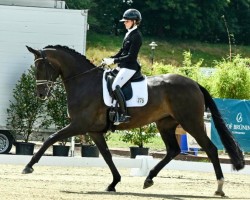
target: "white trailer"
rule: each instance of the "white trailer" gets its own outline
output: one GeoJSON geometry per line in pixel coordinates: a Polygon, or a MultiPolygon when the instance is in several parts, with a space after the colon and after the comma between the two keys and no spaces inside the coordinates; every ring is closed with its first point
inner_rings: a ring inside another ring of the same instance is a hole
{"type": "Polygon", "coordinates": [[[13,142],[6,127],[7,109],[12,98],[12,92],[19,78],[33,63],[33,58],[27,50],[26,45],[34,48],[41,49],[48,45],[64,45],[74,49],[80,53],[85,54],[86,46],[86,37],[88,25],[87,22],[87,10],[73,10],[65,9],[65,1],[47,0],[42,1],[38,0],[0,0],[0,153],[8,153],[10,150],[13,142]]]}

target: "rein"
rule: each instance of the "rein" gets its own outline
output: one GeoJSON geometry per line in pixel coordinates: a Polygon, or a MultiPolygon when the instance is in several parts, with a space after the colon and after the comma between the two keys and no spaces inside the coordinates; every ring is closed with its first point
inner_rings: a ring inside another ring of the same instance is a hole
{"type": "Polygon", "coordinates": [[[86,74],[91,72],[92,71],[93,71],[97,69],[101,69],[100,65],[99,67],[95,67],[91,69],[86,71],[73,76],[65,79],[62,81],[59,82],[65,82],[63,83],[67,82],[72,79],[79,78],[77,77],[82,76],[86,74]]]}

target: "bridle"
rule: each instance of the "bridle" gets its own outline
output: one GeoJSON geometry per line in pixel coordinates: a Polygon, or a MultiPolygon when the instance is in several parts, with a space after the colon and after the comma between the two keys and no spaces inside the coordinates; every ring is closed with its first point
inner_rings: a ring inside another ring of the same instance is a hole
{"type": "MultiPolygon", "coordinates": [[[[37,61],[38,63],[39,61],[44,62],[46,66],[47,66],[47,65],[51,66],[54,72],[57,73],[58,73],[58,69],[57,71],[56,67],[53,66],[52,63],[49,62],[44,51],[42,50],[40,50],[40,53],[42,57],[35,59],[34,61],[35,65],[37,61]]],[[[44,84],[48,86],[46,87],[50,87],[54,85],[55,84],[57,83],[51,79],[53,78],[51,77],[50,76],[50,80],[49,78],[44,80],[36,80],[36,84],[37,86],[40,85],[44,85],[44,84]]],[[[49,76],[49,71],[47,70],[48,68],[46,67],[46,77],[49,77],[50,75],[49,76]]]]}
{"type": "MultiPolygon", "coordinates": [[[[79,77],[91,72],[92,71],[99,69],[103,69],[104,67],[101,63],[101,66],[95,67],[90,69],[86,71],[75,75],[64,79],[65,80],[59,81],[53,81],[52,78],[43,80],[36,80],[36,85],[46,85],[49,89],[48,93],[51,90],[55,84],[59,84],[63,82],[68,82],[68,81],[79,77]]],[[[45,65],[50,65],[55,73],[59,73],[57,68],[47,59],[46,53],[42,50],[40,50],[41,57],[34,60],[34,63],[41,61],[45,63],[45,65]]],[[[48,71],[46,67],[46,77],[48,77],[50,76],[48,71]]]]}
{"type": "Polygon", "coordinates": [[[34,60],[35,67],[37,62],[44,62],[46,71],[46,78],[48,79],[42,80],[37,80],[37,77],[36,80],[36,86],[45,85],[46,85],[47,90],[46,88],[46,92],[45,97],[46,100],[52,90],[54,86],[56,83],[56,82],[52,80],[52,76],[51,76],[50,76],[49,72],[48,67],[46,67],[47,65],[51,66],[51,68],[56,72],[54,73],[58,73],[58,70],[52,65],[53,64],[49,62],[44,51],[42,50],[40,50],[41,57],[34,60]],[[49,78],[48,78],[49,76],[51,77],[49,78]]]}

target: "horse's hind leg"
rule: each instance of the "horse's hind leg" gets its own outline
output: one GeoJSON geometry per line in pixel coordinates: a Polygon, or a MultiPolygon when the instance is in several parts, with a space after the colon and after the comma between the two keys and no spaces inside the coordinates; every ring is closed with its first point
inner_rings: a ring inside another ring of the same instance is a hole
{"type": "Polygon", "coordinates": [[[116,186],[119,181],[120,183],[121,177],[112,159],[112,156],[110,152],[104,137],[104,134],[102,133],[89,133],[93,140],[97,146],[104,159],[109,167],[111,171],[113,176],[113,180],[111,184],[107,187],[106,191],[111,191],[115,192],[115,186],[116,186]]]}
{"type": "Polygon", "coordinates": [[[144,183],[144,189],[149,187],[153,185],[153,181],[152,179],[157,176],[157,175],[164,166],[170,162],[173,158],[177,156],[180,152],[181,151],[175,135],[175,131],[177,126],[177,124],[173,119],[169,117],[170,118],[165,118],[157,122],[157,127],[160,133],[166,147],[167,153],[165,157],[150,171],[144,183]]]}
{"type": "Polygon", "coordinates": [[[206,131],[204,127],[204,123],[203,122],[200,126],[199,123],[196,123],[191,126],[185,127],[185,130],[193,136],[201,147],[206,153],[208,157],[211,161],[213,165],[218,183],[218,187],[214,195],[225,196],[225,194],[222,189],[224,182],[223,172],[222,171],[219,160],[217,148],[211,141],[208,137],[206,133],[206,131]]]}
{"type": "Polygon", "coordinates": [[[205,137],[201,139],[202,138],[195,138],[198,143],[206,153],[209,158],[211,161],[213,165],[215,172],[218,184],[218,187],[214,195],[225,196],[225,194],[222,189],[223,188],[224,180],[223,172],[222,171],[219,160],[217,148],[211,141],[207,136],[206,134],[205,137]]]}

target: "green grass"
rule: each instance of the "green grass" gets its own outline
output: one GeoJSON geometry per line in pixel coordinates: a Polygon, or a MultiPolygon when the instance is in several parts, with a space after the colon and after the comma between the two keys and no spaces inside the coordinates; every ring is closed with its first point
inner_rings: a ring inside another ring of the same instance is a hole
{"type": "MultiPolygon", "coordinates": [[[[177,66],[181,66],[183,61],[183,55],[184,51],[190,51],[192,54],[193,62],[197,62],[201,59],[204,59],[203,63],[203,67],[209,67],[213,66],[213,62],[221,60],[229,57],[229,45],[225,44],[212,44],[193,41],[163,40],[161,39],[145,37],[143,43],[139,57],[141,63],[143,67],[151,66],[151,50],[149,44],[154,40],[158,45],[155,51],[154,62],[161,62],[165,64],[171,64],[177,66]]],[[[102,35],[89,31],[87,38],[87,56],[94,64],[99,65],[103,57],[108,57],[115,54],[120,48],[123,40],[123,35],[119,36],[107,35],[102,35]]],[[[239,54],[243,57],[250,57],[250,46],[232,46],[232,51],[233,55],[239,54]]]]}
{"type": "MultiPolygon", "coordinates": [[[[126,143],[122,141],[121,142],[120,136],[121,136],[119,132],[113,132],[115,133],[111,133],[107,142],[110,149],[111,148],[129,148],[131,146],[136,146],[130,143],[126,143]]],[[[160,136],[155,136],[150,143],[144,145],[144,147],[149,147],[151,151],[152,150],[156,150],[158,151],[165,150],[165,146],[160,136]]]]}

